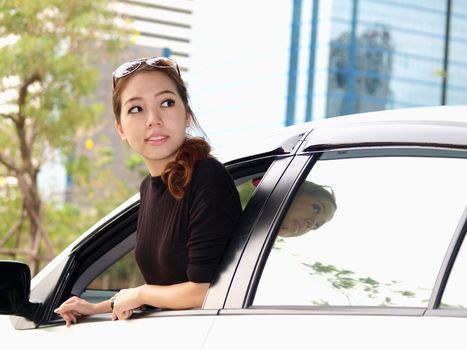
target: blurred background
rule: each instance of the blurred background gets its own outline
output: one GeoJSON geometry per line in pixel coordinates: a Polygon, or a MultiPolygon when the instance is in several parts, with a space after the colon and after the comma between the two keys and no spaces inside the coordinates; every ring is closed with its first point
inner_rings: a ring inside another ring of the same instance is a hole
{"type": "Polygon", "coordinates": [[[158,55],[169,56],[178,62],[190,92],[192,107],[214,148],[238,142],[244,134],[262,134],[288,125],[353,113],[418,106],[466,104],[467,95],[467,0],[428,0],[421,2],[402,0],[241,0],[231,1],[197,0],[1,0],[0,5],[0,258],[27,261],[35,272],[106,213],[137,191],[145,170],[139,157],[131,153],[116,135],[110,104],[112,80],[111,73],[119,64],[133,58],[158,55]]]}

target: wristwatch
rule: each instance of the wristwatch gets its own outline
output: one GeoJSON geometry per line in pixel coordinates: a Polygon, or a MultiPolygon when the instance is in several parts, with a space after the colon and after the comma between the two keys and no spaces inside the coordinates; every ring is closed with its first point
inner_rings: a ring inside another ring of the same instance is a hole
{"type": "Polygon", "coordinates": [[[114,304],[116,297],[117,296],[114,296],[110,298],[110,306],[113,311],[114,308],[114,304]]]}

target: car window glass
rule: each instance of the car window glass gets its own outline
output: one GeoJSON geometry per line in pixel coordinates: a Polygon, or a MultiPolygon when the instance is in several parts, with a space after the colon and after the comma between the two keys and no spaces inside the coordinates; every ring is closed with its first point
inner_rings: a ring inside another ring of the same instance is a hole
{"type": "Polygon", "coordinates": [[[466,284],[467,276],[467,243],[464,237],[464,240],[452,269],[441,301],[440,308],[454,308],[463,309],[467,308],[467,282],[466,284]]]}
{"type": "Polygon", "coordinates": [[[145,283],[136,262],[134,255],[134,250],[133,250],[117,261],[103,272],[94,280],[91,283],[87,289],[110,290],[117,290],[125,288],[130,288],[139,286],[145,283]]]}
{"type": "Polygon", "coordinates": [[[421,307],[426,306],[447,248],[466,204],[467,192],[467,160],[460,158],[385,156],[373,157],[319,160],[311,170],[304,183],[318,185],[325,191],[334,194],[337,208],[331,216],[317,214],[324,207],[317,194],[311,195],[302,183],[280,225],[279,232],[264,268],[254,299],[253,305],[362,306],[406,306],[421,307]]]}
{"type": "Polygon", "coordinates": [[[249,201],[255,189],[255,184],[254,180],[249,179],[241,183],[236,186],[239,193],[242,209],[244,209],[249,201]]]}

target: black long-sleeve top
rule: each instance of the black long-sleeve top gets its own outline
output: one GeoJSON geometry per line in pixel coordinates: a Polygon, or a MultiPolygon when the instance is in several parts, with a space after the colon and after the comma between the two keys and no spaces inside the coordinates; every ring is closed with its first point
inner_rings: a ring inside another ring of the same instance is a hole
{"type": "Polygon", "coordinates": [[[135,252],[137,262],[147,284],[168,285],[189,281],[200,283],[210,283],[242,211],[238,192],[229,173],[220,162],[213,158],[207,158],[198,161],[195,166],[191,181],[186,190],[185,195],[181,200],[175,199],[170,193],[160,176],[156,177],[147,176],[142,182],[140,188],[141,201],[139,210],[135,252]]]}

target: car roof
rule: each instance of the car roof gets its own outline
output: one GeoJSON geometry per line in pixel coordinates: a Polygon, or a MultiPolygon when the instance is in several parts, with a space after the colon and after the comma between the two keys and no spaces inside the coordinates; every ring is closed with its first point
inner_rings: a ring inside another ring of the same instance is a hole
{"type": "Polygon", "coordinates": [[[240,137],[238,143],[214,150],[214,154],[221,162],[228,163],[236,159],[247,158],[255,154],[287,153],[297,151],[295,145],[302,140],[311,132],[306,142],[304,149],[308,151],[312,149],[348,147],[358,145],[387,145],[410,144],[467,148],[467,105],[447,106],[423,107],[388,110],[356,114],[312,121],[282,128],[264,137],[260,135],[251,135],[247,137],[240,137]]]}
{"type": "Polygon", "coordinates": [[[315,124],[312,132],[304,148],[305,152],[313,149],[379,145],[412,145],[457,148],[467,149],[467,106],[438,106],[436,107],[423,107],[366,113],[331,119],[328,123],[315,124]]]}

